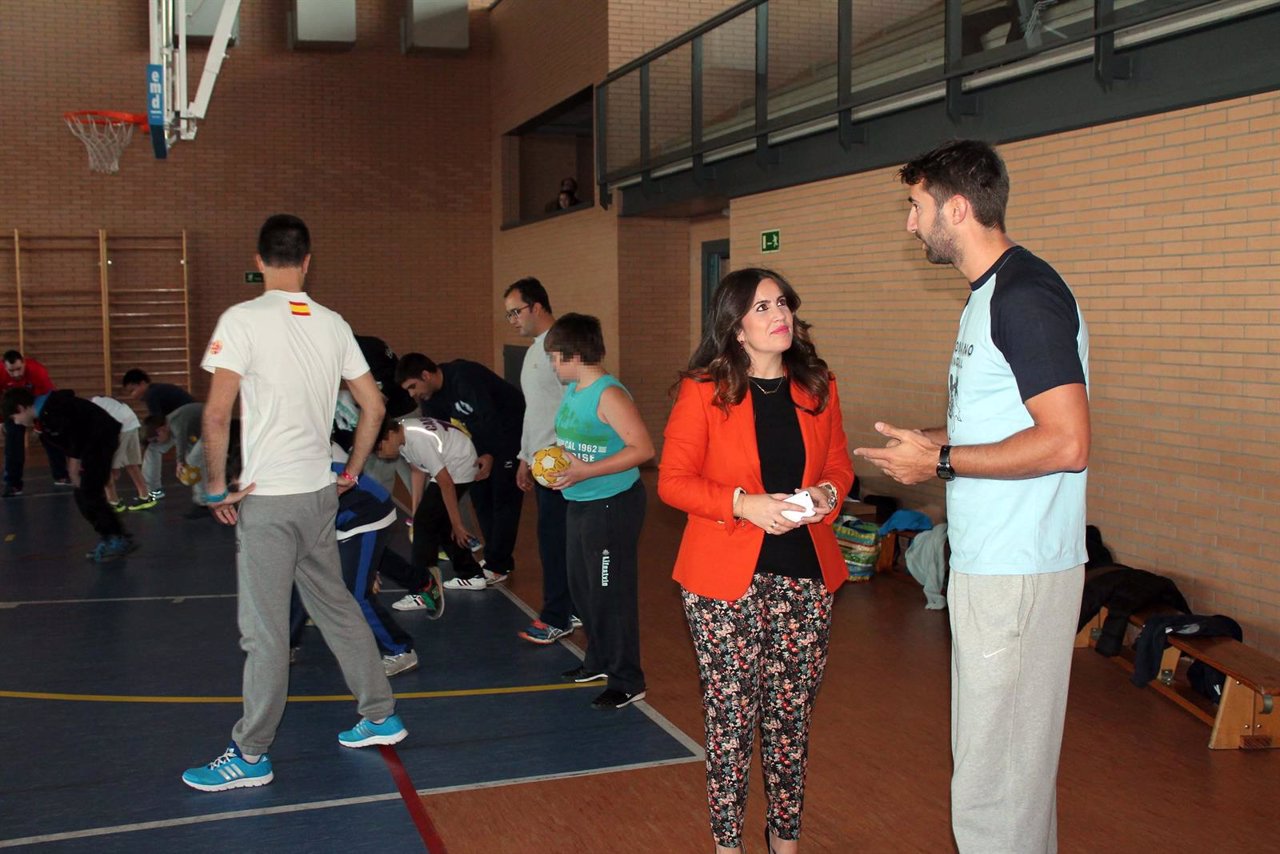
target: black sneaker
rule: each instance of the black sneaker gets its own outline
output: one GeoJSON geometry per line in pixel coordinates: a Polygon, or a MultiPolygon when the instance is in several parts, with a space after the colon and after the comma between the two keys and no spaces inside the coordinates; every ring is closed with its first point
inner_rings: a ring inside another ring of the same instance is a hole
{"type": "Polygon", "coordinates": [[[578,683],[584,683],[607,679],[607,674],[603,672],[596,672],[590,671],[581,666],[561,673],[561,678],[566,681],[570,681],[578,683]]]}
{"type": "Polygon", "coordinates": [[[619,709],[643,699],[646,694],[644,690],[631,694],[613,689],[607,689],[592,701],[592,708],[601,710],[614,709],[619,709]]]}
{"type": "Polygon", "coordinates": [[[3,490],[0,496],[5,498],[18,497],[23,495],[23,489],[20,487],[15,487],[6,485],[3,490]]]}

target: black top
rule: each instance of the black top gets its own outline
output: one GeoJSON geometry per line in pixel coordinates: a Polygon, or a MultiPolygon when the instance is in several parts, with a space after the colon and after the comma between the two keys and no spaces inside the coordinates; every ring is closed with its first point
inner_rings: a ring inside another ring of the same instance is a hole
{"type": "MultiPolygon", "coordinates": [[[[762,480],[766,492],[790,494],[802,487],[806,455],[796,409],[787,379],[766,380],[751,377],[748,383],[754,408],[757,443],[759,450],[762,480]]],[[[755,572],[796,578],[821,579],[821,570],[808,526],[803,525],[785,534],[773,535],[766,533],[756,567],[755,572]]]]}
{"type": "Polygon", "coordinates": [[[156,415],[167,416],[176,409],[184,405],[195,402],[193,397],[184,389],[176,385],[165,383],[150,383],[143,393],[142,398],[150,415],[156,415]]]}
{"type": "Polygon", "coordinates": [[[78,459],[94,456],[95,451],[110,458],[115,453],[122,425],[108,412],[90,401],[78,397],[70,390],[63,389],[51,392],[38,407],[37,422],[43,438],[69,456],[78,459]]]}
{"type": "Polygon", "coordinates": [[[999,274],[990,304],[991,339],[1008,361],[1024,402],[1045,391],[1064,385],[1086,383],[1077,341],[1080,330],[1080,317],[1074,296],[1064,281],[1051,266],[1021,246],[1014,246],[1007,250],[971,287],[976,290],[993,276],[999,274]]]}
{"type": "Polygon", "coordinates": [[[462,424],[470,434],[478,455],[491,454],[498,460],[514,459],[519,452],[525,406],[522,391],[481,364],[466,360],[456,360],[438,365],[444,377],[442,388],[421,405],[423,414],[446,422],[455,421],[462,424]]]}

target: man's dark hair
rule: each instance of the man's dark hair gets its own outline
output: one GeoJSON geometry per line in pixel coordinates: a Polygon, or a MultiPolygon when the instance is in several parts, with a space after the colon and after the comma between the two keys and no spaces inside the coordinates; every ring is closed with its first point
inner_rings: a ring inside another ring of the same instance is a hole
{"type": "Polygon", "coordinates": [[[985,227],[1005,230],[1005,215],[1009,192],[1009,178],[1004,162],[990,145],[978,140],[951,140],[904,165],[899,171],[901,182],[910,187],[924,181],[924,188],[939,206],[955,194],[963,196],[970,202],[976,220],[985,227]]]}
{"type": "Polygon", "coordinates": [[[387,412],[382,421],[377,438],[374,445],[375,449],[395,430],[400,427],[401,423],[400,419],[387,412]]]}
{"type": "Polygon", "coordinates": [[[553,313],[546,289],[537,278],[530,276],[516,281],[505,290],[503,295],[504,299],[514,292],[519,292],[521,300],[530,305],[541,305],[548,314],[553,313]]]}
{"type": "Polygon", "coordinates": [[[420,378],[422,372],[435,373],[439,367],[429,358],[423,354],[414,352],[401,357],[396,367],[395,381],[398,386],[407,380],[420,378]]]}
{"type": "Polygon", "coordinates": [[[550,328],[544,342],[544,348],[548,353],[559,352],[563,358],[568,359],[578,356],[584,365],[598,365],[604,358],[606,351],[600,320],[593,316],[575,313],[567,313],[558,319],[550,328]]]}
{"type": "Polygon", "coordinates": [[[268,218],[261,227],[258,239],[258,253],[265,266],[279,268],[301,267],[306,256],[310,254],[310,238],[308,228],[300,218],[287,214],[277,214],[268,218]]]}
{"type": "Polygon", "coordinates": [[[142,369],[138,368],[134,368],[126,371],[123,376],[121,382],[122,387],[126,387],[131,385],[145,383],[149,384],[151,381],[149,375],[142,369]]]}
{"type": "Polygon", "coordinates": [[[6,390],[0,400],[0,414],[6,420],[16,414],[19,407],[30,407],[34,405],[35,397],[31,390],[25,387],[15,386],[6,390]]]}
{"type": "Polygon", "coordinates": [[[23,356],[18,350],[10,349],[3,354],[3,361],[11,364],[24,359],[23,356]]]}

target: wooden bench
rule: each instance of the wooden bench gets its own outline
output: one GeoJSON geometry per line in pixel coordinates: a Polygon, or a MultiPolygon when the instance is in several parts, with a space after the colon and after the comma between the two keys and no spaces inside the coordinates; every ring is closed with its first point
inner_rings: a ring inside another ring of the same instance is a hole
{"type": "MultiPolygon", "coordinates": [[[[1159,673],[1150,686],[1211,727],[1209,749],[1263,749],[1280,747],[1280,712],[1275,705],[1276,696],[1280,693],[1280,661],[1232,638],[1185,636],[1171,633],[1162,657],[1159,673]],[[1217,705],[1190,687],[1180,660],[1185,656],[1200,661],[1226,675],[1221,698],[1217,705]]],[[[1107,615],[1105,607],[1077,636],[1076,647],[1093,647],[1107,615]]],[[[1130,624],[1141,629],[1148,618],[1174,612],[1159,609],[1132,614],[1130,624]]],[[[1132,651],[1127,647],[1115,660],[1131,674],[1134,669],[1132,651]]]]}

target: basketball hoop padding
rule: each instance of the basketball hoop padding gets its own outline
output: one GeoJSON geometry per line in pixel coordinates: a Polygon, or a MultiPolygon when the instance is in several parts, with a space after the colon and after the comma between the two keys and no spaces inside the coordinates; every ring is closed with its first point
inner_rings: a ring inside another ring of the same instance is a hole
{"type": "Polygon", "coordinates": [[[89,110],[64,113],[64,121],[73,134],[86,145],[91,170],[105,174],[118,173],[119,157],[131,140],[136,128],[146,126],[146,116],[122,112],[89,110]]]}

